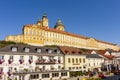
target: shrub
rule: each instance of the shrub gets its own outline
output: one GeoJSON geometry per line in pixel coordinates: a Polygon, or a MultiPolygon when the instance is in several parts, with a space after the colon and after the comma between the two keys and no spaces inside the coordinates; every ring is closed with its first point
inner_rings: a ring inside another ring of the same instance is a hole
{"type": "Polygon", "coordinates": [[[84,78],[81,80],[103,80],[100,78],[84,78]]]}

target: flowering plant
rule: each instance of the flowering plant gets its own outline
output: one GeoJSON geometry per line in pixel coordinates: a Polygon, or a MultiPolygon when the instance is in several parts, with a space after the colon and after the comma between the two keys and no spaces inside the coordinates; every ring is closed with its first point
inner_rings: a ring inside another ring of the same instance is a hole
{"type": "Polygon", "coordinates": [[[29,64],[30,64],[34,61],[31,59],[28,60],[29,64]]]}
{"type": "Polygon", "coordinates": [[[13,72],[9,71],[7,72],[8,76],[11,76],[13,74],[11,73],[13,72]]]}
{"type": "Polygon", "coordinates": [[[1,59],[0,61],[0,65],[1,64],[6,61],[3,59],[1,59]]]}
{"type": "Polygon", "coordinates": [[[20,64],[24,63],[24,60],[21,59],[19,60],[20,64]]]}
{"type": "Polygon", "coordinates": [[[11,59],[9,59],[8,62],[10,64],[14,61],[11,59]]]}

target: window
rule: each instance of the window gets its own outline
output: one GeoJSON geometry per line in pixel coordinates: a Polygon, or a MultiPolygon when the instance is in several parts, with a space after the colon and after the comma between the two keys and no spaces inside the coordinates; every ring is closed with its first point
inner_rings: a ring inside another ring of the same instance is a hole
{"type": "Polygon", "coordinates": [[[75,67],[72,67],[72,69],[75,69],[75,67]]]}
{"type": "Polygon", "coordinates": [[[0,60],[3,60],[4,58],[4,56],[0,56],[0,60]]]}
{"type": "Polygon", "coordinates": [[[0,73],[4,72],[3,71],[3,67],[0,67],[0,73]]]}
{"type": "Polygon", "coordinates": [[[90,64],[89,62],[89,66],[92,66],[90,64]]]}
{"type": "Polygon", "coordinates": [[[87,67],[83,66],[84,69],[87,69],[85,68],[87,67]]]}
{"type": "Polygon", "coordinates": [[[44,66],[42,66],[43,71],[44,71],[46,67],[44,66]]]}
{"type": "Polygon", "coordinates": [[[41,49],[37,49],[37,52],[40,53],[41,53],[41,49]]]}
{"type": "Polygon", "coordinates": [[[20,60],[23,60],[24,58],[24,56],[20,56],[20,60]]]}
{"type": "Polygon", "coordinates": [[[13,55],[12,57],[10,54],[9,59],[12,59],[13,61],[13,55]]]}
{"type": "Polygon", "coordinates": [[[95,66],[95,63],[93,63],[93,66],[95,66]]]}
{"type": "Polygon", "coordinates": [[[61,69],[61,66],[58,66],[58,69],[61,69]]]}
{"type": "Polygon", "coordinates": [[[26,29],[25,34],[28,34],[28,30],[27,31],[26,29]]]}
{"type": "Polygon", "coordinates": [[[70,58],[68,58],[68,63],[71,63],[70,58]]]}
{"type": "Polygon", "coordinates": [[[62,71],[61,76],[67,76],[67,72],[63,72],[62,71]]]}
{"type": "Polygon", "coordinates": [[[61,57],[58,57],[58,63],[61,63],[61,57]]]}
{"type": "Polygon", "coordinates": [[[59,54],[61,52],[59,50],[55,50],[55,52],[59,54]]]}
{"type": "Polygon", "coordinates": [[[74,63],[74,58],[72,58],[72,63],[74,63]]]}
{"type": "Polygon", "coordinates": [[[50,49],[46,49],[46,50],[48,53],[52,53],[52,50],[50,49]]]}
{"type": "Polygon", "coordinates": [[[71,67],[69,67],[69,70],[71,70],[71,67]]]}
{"type": "Polygon", "coordinates": [[[78,69],[78,67],[75,68],[78,69]]]}
{"type": "Polygon", "coordinates": [[[38,59],[41,60],[43,59],[43,56],[39,56],[38,59]]]}
{"type": "Polygon", "coordinates": [[[36,35],[36,31],[34,29],[34,35],[36,35]]]}
{"type": "Polygon", "coordinates": [[[81,63],[81,58],[79,58],[79,62],[81,63]]]}
{"type": "Polygon", "coordinates": [[[52,77],[58,77],[59,75],[59,73],[52,73],[52,77]]]}
{"type": "Polygon", "coordinates": [[[29,52],[31,50],[29,48],[25,48],[25,52],[29,52]]]}
{"type": "Polygon", "coordinates": [[[12,67],[9,67],[8,72],[11,72],[12,71],[12,67]]]}
{"type": "Polygon", "coordinates": [[[85,59],[83,59],[83,63],[85,63],[85,59]]]}
{"type": "Polygon", "coordinates": [[[39,74],[32,74],[34,75],[30,75],[30,79],[38,79],[39,78],[39,74]]]}
{"type": "Polygon", "coordinates": [[[80,70],[82,67],[79,67],[80,70]]]}
{"type": "Polygon", "coordinates": [[[76,63],[78,63],[78,59],[76,57],[76,63]]]}
{"type": "Polygon", "coordinates": [[[51,76],[48,74],[42,74],[42,78],[49,78],[51,76]]]}
{"type": "Polygon", "coordinates": [[[16,52],[17,51],[17,47],[12,47],[12,52],[16,52]]]}
{"type": "Polygon", "coordinates": [[[53,56],[49,56],[50,63],[51,62],[52,62],[54,58],[53,56]]]}
{"type": "Polygon", "coordinates": [[[33,56],[29,56],[29,59],[32,60],[33,58],[33,56]]]}

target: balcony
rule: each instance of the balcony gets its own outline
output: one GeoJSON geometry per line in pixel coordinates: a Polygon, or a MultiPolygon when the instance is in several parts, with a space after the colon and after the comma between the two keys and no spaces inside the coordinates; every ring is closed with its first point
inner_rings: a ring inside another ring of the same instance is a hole
{"type": "Polygon", "coordinates": [[[12,71],[8,71],[7,73],[9,77],[10,76],[12,75],[12,71]]]}
{"type": "Polygon", "coordinates": [[[40,60],[39,58],[36,62],[37,65],[42,64],[55,64],[56,63],[56,59],[48,59],[50,60],[42,59],[40,60]]]}
{"type": "Polygon", "coordinates": [[[25,62],[23,61],[25,60],[21,59],[19,60],[20,64],[23,64],[25,62]]]}
{"type": "Polygon", "coordinates": [[[1,59],[0,61],[0,65],[1,64],[6,61],[3,59],[1,59]]]}

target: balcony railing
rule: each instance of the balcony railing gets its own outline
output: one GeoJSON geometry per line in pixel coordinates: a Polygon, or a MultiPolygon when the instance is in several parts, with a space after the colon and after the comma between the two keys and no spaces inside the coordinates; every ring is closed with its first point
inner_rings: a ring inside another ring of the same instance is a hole
{"type": "Polygon", "coordinates": [[[42,59],[40,60],[39,58],[36,62],[36,64],[55,64],[56,63],[56,59],[48,59],[50,60],[42,59]]]}

